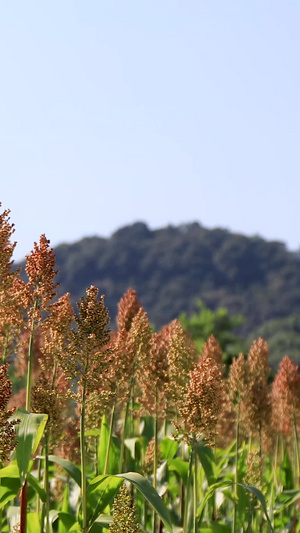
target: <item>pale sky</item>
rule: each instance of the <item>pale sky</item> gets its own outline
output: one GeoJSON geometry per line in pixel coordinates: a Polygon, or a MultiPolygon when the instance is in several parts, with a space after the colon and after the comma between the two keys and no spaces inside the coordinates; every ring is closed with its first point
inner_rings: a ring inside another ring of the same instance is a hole
{"type": "Polygon", "coordinates": [[[15,257],[21,259],[44,232],[54,246],[62,242],[72,242],[89,235],[108,236],[119,227],[143,220],[152,228],[196,221],[209,228],[222,227],[236,232],[284,241],[291,250],[300,246],[300,67],[300,0],[135,0],[53,0],[46,2],[39,0],[1,0],[0,5],[0,57],[1,61],[0,136],[0,199],[3,208],[11,208],[11,219],[15,224],[18,244],[15,257]]]}

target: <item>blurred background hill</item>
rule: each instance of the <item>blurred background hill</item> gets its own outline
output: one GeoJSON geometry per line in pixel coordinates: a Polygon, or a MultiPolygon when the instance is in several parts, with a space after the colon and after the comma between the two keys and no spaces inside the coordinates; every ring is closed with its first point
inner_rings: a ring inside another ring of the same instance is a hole
{"type": "Polygon", "coordinates": [[[55,248],[60,294],[70,291],[74,305],[91,284],[96,285],[104,295],[113,321],[116,314],[118,301],[128,288],[135,289],[154,326],[158,328],[185,312],[185,319],[201,313],[199,301],[203,303],[202,313],[207,308],[215,312],[224,307],[233,321],[224,328],[233,329],[237,336],[245,341],[244,346],[249,345],[253,339],[260,335],[270,342],[272,366],[286,353],[300,363],[300,261],[298,253],[289,252],[282,242],[270,242],[256,236],[249,237],[218,228],[211,230],[194,223],[152,230],[142,221],[120,228],[110,238],[88,237],[72,244],[62,244],[55,248]]]}

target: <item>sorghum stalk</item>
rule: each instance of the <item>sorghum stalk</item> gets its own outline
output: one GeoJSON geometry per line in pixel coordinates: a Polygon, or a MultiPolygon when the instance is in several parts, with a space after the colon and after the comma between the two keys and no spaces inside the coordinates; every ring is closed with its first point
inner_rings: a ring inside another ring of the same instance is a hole
{"type": "MultiPolygon", "coordinates": [[[[157,484],[157,472],[158,444],[158,417],[157,410],[158,396],[157,389],[156,387],[155,396],[155,404],[154,425],[154,448],[153,469],[153,486],[156,490],[157,484]]],[[[152,532],[155,533],[156,529],[156,516],[155,511],[153,511],[153,515],[152,532]]]]}
{"type": "Polygon", "coordinates": [[[235,469],[234,490],[235,499],[234,502],[234,509],[233,520],[232,529],[233,533],[236,533],[237,529],[236,530],[237,512],[237,501],[236,501],[238,497],[238,478],[239,480],[238,471],[238,459],[239,439],[239,435],[240,413],[240,403],[237,403],[236,410],[236,439],[235,460],[235,469]]]}
{"type": "Polygon", "coordinates": [[[87,533],[88,530],[87,525],[87,498],[86,475],[86,471],[85,448],[85,411],[86,389],[85,379],[82,386],[81,406],[80,421],[80,443],[81,465],[81,483],[82,505],[82,529],[83,533],[87,533]]]}
{"type": "Polygon", "coordinates": [[[112,436],[114,421],[115,412],[116,404],[116,400],[115,398],[113,405],[111,416],[109,431],[109,436],[106,450],[106,454],[105,461],[104,470],[103,474],[107,474],[108,472],[109,457],[110,453],[111,444],[112,436]]]}
{"type": "Polygon", "coordinates": [[[126,408],[124,422],[122,434],[121,444],[120,455],[120,459],[119,468],[120,474],[123,470],[124,455],[125,447],[125,442],[127,425],[129,414],[130,405],[131,401],[130,396],[131,398],[131,386],[130,388],[129,397],[126,403],[126,408]]]}
{"type": "Polygon", "coordinates": [[[293,414],[293,420],[294,440],[294,445],[296,461],[296,488],[300,487],[299,486],[300,476],[300,468],[299,449],[298,435],[297,428],[296,420],[295,411],[293,414]]]}
{"type": "Polygon", "coordinates": [[[193,460],[193,456],[192,449],[190,454],[189,461],[189,467],[188,471],[187,484],[185,494],[184,518],[183,521],[183,533],[188,533],[188,512],[189,496],[190,488],[192,473],[193,460]]]}
{"type": "Polygon", "coordinates": [[[45,452],[44,475],[44,488],[46,495],[46,500],[44,505],[45,515],[46,527],[45,529],[46,533],[50,533],[50,525],[49,518],[50,508],[50,504],[49,471],[49,430],[46,429],[45,436],[45,452]]]}
{"type": "Polygon", "coordinates": [[[198,519],[197,515],[198,499],[198,481],[197,476],[198,478],[198,472],[197,465],[198,467],[196,450],[195,446],[193,446],[192,453],[194,456],[194,483],[193,490],[194,510],[194,533],[198,533],[198,519]]]}
{"type": "Polygon", "coordinates": [[[28,349],[28,365],[27,378],[26,399],[26,410],[30,412],[31,406],[31,399],[32,377],[33,360],[34,354],[34,341],[35,323],[33,318],[32,322],[28,349]]]}

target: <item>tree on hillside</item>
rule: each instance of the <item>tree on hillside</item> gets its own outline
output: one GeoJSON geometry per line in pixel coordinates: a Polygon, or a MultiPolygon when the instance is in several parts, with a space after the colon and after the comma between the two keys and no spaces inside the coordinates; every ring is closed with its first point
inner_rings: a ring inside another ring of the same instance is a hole
{"type": "Polygon", "coordinates": [[[215,311],[210,309],[199,299],[197,303],[198,310],[188,317],[186,313],[180,314],[179,319],[184,329],[189,332],[199,351],[201,351],[204,344],[210,335],[213,335],[218,341],[223,352],[224,362],[229,365],[233,357],[243,350],[243,340],[236,335],[235,330],[244,323],[244,317],[241,315],[230,316],[226,308],[220,308],[215,311]]]}

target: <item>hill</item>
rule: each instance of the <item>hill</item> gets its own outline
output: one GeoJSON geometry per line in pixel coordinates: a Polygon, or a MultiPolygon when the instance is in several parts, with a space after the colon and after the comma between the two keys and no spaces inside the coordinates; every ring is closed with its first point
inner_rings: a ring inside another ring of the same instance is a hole
{"type": "Polygon", "coordinates": [[[109,238],[89,237],[73,244],[62,244],[55,249],[59,273],[60,293],[70,291],[74,302],[78,300],[88,286],[95,284],[106,297],[106,302],[114,319],[117,303],[123,293],[130,287],[136,289],[143,305],[147,311],[152,322],[158,327],[170,321],[184,311],[188,314],[194,311],[197,300],[202,299],[210,309],[226,307],[231,314],[243,314],[246,320],[239,333],[247,335],[270,320],[281,319],[300,312],[300,272],[298,255],[288,252],[283,242],[269,242],[259,237],[248,237],[221,229],[209,230],[196,223],[176,227],[172,226],[152,231],[144,223],[138,222],[132,225],[121,228],[109,238]]]}

